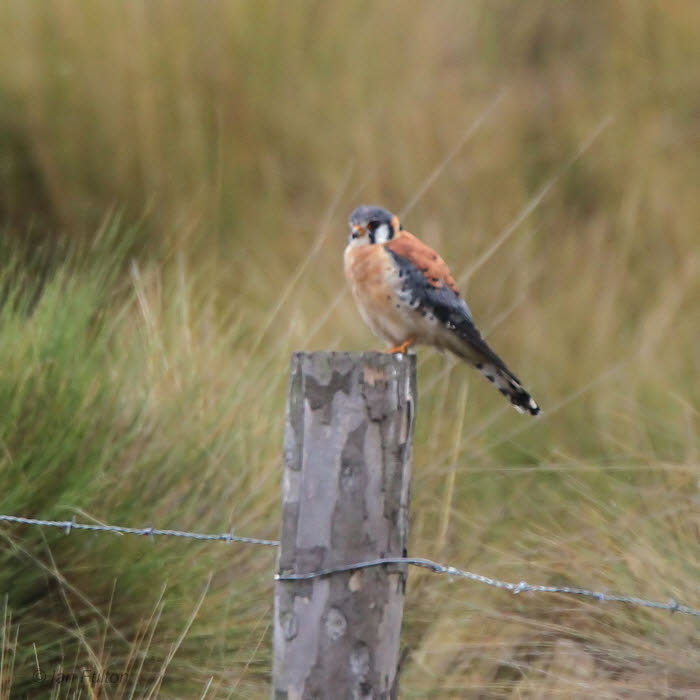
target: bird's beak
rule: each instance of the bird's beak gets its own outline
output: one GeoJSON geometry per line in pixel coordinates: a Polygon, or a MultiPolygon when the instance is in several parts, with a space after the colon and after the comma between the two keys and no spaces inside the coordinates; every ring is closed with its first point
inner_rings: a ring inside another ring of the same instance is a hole
{"type": "Polygon", "coordinates": [[[367,230],[366,227],[356,224],[351,226],[351,238],[355,239],[359,238],[367,234],[367,230]]]}

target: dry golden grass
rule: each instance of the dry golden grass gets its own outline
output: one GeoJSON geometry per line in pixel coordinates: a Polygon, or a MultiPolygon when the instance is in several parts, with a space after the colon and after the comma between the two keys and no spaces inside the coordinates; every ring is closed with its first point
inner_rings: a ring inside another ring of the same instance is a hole
{"type": "MultiPolygon", "coordinates": [[[[21,303],[4,305],[0,323],[0,469],[9,488],[0,498],[0,512],[147,524],[274,537],[277,528],[281,438],[288,352],[299,349],[376,347],[344,289],[340,269],[347,213],[360,202],[377,202],[404,213],[404,225],[444,253],[488,338],[532,390],[546,412],[538,422],[517,415],[476,374],[438,355],[421,351],[411,552],[510,580],[577,585],[665,600],[672,596],[698,608],[698,454],[700,263],[698,4],[692,0],[665,2],[416,2],[95,2],[7,0],[0,8],[0,213],[5,225],[2,289],[32,288],[7,267],[21,237],[33,241],[23,260],[49,255],[57,233],[82,249],[65,260],[63,243],[44,267],[55,271],[29,321],[21,303]]],[[[37,692],[30,679],[36,657],[48,668],[107,668],[125,671],[141,696],[264,697],[269,686],[272,552],[223,545],[102,538],[3,528],[2,581],[13,620],[4,626],[14,692],[37,692]]],[[[411,571],[402,641],[411,649],[401,681],[404,697],[684,697],[700,692],[698,624],[690,618],[589,601],[506,593],[411,571]]],[[[81,689],[87,696],[128,697],[130,686],[81,689]]]]}

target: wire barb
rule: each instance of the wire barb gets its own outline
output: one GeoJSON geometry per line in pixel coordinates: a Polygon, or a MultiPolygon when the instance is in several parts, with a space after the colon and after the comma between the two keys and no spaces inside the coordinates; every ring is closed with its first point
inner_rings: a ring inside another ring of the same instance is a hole
{"type": "Polygon", "coordinates": [[[276,581],[303,581],[343,572],[389,564],[410,565],[428,569],[435,573],[447,574],[452,577],[460,577],[512,592],[515,595],[526,592],[539,593],[554,593],[595,598],[601,602],[619,602],[644,607],[678,612],[700,617],[700,611],[681,604],[672,599],[667,603],[648,600],[632,596],[612,594],[581,588],[572,587],[535,585],[522,581],[514,583],[492,578],[450,566],[443,565],[428,559],[419,558],[387,557],[353,564],[342,565],[308,573],[281,573],[274,576],[276,581]]]}
{"type": "Polygon", "coordinates": [[[235,536],[232,529],[229,533],[217,534],[207,534],[177,530],[161,529],[150,527],[139,528],[87,523],[77,523],[74,516],[71,521],[58,521],[44,520],[7,515],[0,515],[0,521],[20,523],[22,524],[61,528],[65,530],[65,534],[70,534],[72,530],[83,530],[99,532],[111,532],[119,534],[130,534],[144,536],[148,536],[152,539],[157,536],[168,536],[186,538],[204,541],[224,540],[228,542],[237,542],[249,544],[272,546],[278,546],[280,542],[273,540],[235,536]]]}

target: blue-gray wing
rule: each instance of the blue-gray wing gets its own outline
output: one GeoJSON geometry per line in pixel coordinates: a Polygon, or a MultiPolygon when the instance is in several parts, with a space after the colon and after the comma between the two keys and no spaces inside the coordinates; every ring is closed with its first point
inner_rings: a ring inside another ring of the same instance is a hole
{"type": "Polygon", "coordinates": [[[469,307],[454,289],[435,278],[429,277],[408,258],[386,247],[398,267],[402,293],[408,295],[410,305],[418,310],[430,313],[451,332],[468,345],[473,352],[486,362],[490,362],[516,379],[501,359],[488,345],[476,327],[469,307]]]}
{"type": "Polygon", "coordinates": [[[416,253],[414,243],[409,240],[412,245],[405,244],[400,253],[390,244],[385,247],[393,258],[398,268],[402,294],[406,297],[411,307],[423,313],[429,313],[453,335],[456,342],[448,344],[449,349],[475,366],[513,405],[518,411],[538,415],[540,407],[496,353],[490,348],[476,327],[468,306],[460,296],[445,264],[435,253],[422,244],[416,253]]]}

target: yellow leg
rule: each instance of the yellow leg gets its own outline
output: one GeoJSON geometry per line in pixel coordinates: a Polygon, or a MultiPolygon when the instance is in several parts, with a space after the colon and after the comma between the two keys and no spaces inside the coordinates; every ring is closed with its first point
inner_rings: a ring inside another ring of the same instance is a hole
{"type": "Polygon", "coordinates": [[[411,347],[415,341],[415,336],[410,337],[402,343],[395,346],[391,348],[386,352],[390,353],[397,353],[406,354],[409,347],[411,347]]]}

